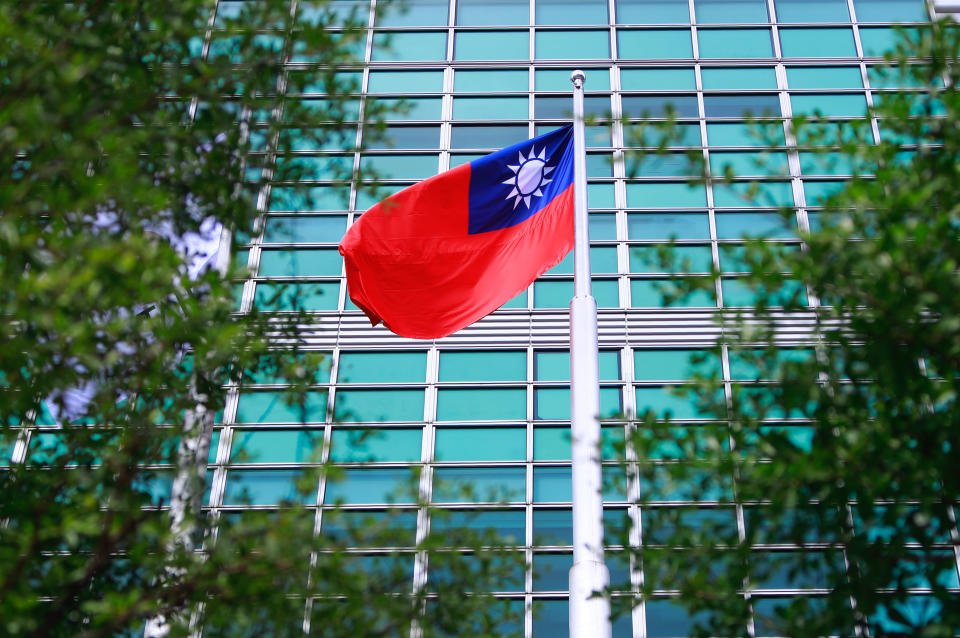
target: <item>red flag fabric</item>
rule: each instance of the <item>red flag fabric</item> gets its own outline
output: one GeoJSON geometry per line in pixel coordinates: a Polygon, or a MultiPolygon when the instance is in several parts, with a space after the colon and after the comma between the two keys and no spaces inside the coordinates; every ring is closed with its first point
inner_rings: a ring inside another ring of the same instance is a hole
{"type": "Polygon", "coordinates": [[[375,326],[382,322],[394,333],[409,338],[430,339],[444,337],[479,320],[527,288],[537,277],[561,261],[573,247],[574,227],[572,126],[565,127],[502,150],[430,178],[394,194],[365,212],[348,230],[339,247],[345,261],[349,296],[375,326]]]}

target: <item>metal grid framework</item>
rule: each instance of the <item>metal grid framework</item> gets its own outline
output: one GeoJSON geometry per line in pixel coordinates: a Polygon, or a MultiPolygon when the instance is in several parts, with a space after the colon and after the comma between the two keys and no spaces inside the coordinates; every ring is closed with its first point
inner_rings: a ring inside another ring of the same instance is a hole
{"type": "MultiPolygon", "coordinates": [[[[397,147],[356,152],[308,150],[283,153],[282,157],[340,157],[354,166],[381,161],[387,187],[399,187],[495,149],[471,138],[517,141],[562,124],[570,90],[544,71],[586,70],[588,109],[611,124],[588,148],[595,280],[598,289],[603,409],[610,414],[669,408],[681,423],[710,425],[690,406],[664,392],[683,380],[641,369],[648,363],[712,348],[722,328],[715,320],[717,308],[734,306],[736,267],[725,251],[739,243],[739,229],[769,224],[779,205],[795,205],[797,227],[806,228],[817,211],[815,194],[848,177],[839,169],[816,170],[797,150],[784,151],[783,174],[758,173],[776,198],[766,206],[752,205],[710,185],[686,190],[694,175],[667,160],[634,168],[626,158],[631,133],[619,122],[663,119],[662,101],[671,101],[689,132],[686,148],[698,148],[709,166],[727,157],[741,169],[764,147],[738,130],[749,107],[772,105],[771,121],[781,121],[814,103],[835,121],[856,117],[889,87],[876,85],[871,68],[881,60],[870,45],[891,24],[857,22],[858,8],[899,10],[905,2],[845,0],[849,19],[835,22],[779,23],[775,20],[706,26],[695,19],[702,1],[688,0],[689,21],[666,24],[536,24],[537,0],[531,0],[526,25],[457,25],[458,0],[449,0],[443,24],[376,25],[371,11],[363,65],[358,68],[362,96],[424,100],[391,125],[399,135],[397,147]],[[670,279],[636,255],[669,239],[670,234],[730,275],[700,306],[665,309],[649,303],[648,281],[670,279]],[[753,58],[702,51],[703,34],[735,34],[767,32],[769,54],[753,58]],[[518,42],[526,37],[528,53],[519,60],[462,59],[472,38],[493,40],[505,33],[518,42]],[[544,57],[550,33],[576,41],[584,33],[608,53],[587,59],[544,57]],[[629,58],[625,54],[668,33],[690,48],[685,57],[629,58]],[[514,84],[467,90],[457,80],[473,71],[505,72],[514,84]],[[443,42],[431,59],[415,59],[401,49],[405,34],[443,42]],[[849,54],[822,58],[821,37],[848,36],[849,54]],[[399,90],[381,91],[375,83],[398,71],[419,71],[399,90]],[[393,32],[400,61],[381,54],[380,37],[393,32]],[[817,86],[804,71],[847,78],[817,86]],[[757,70],[756,79],[737,84],[735,71],[757,70]],[[639,85],[645,73],[661,86],[639,85]]],[[[557,370],[568,344],[567,287],[572,291],[572,272],[559,266],[495,314],[445,339],[426,342],[404,339],[370,324],[350,303],[335,244],[368,202],[353,189],[345,206],[292,204],[280,197],[284,184],[272,184],[261,192],[262,229],[241,252],[254,276],[243,283],[240,312],[259,302],[256,287],[279,281],[318,287],[316,321],[307,336],[307,347],[328,354],[329,369],[320,371],[306,425],[278,406],[272,385],[227,388],[227,406],[211,450],[209,509],[220,512],[273,507],[276,498],[288,496],[291,472],[310,463],[293,449],[303,432],[344,447],[339,437],[352,430],[378,430],[390,451],[372,441],[369,460],[345,457],[346,479],[330,493],[321,481],[309,506],[315,509],[318,534],[323,532],[323,513],[334,496],[343,497],[347,509],[374,512],[385,509],[384,491],[411,467],[422,467],[420,493],[452,509],[499,511],[499,525],[510,531],[529,560],[524,589],[497,593],[527,608],[523,636],[566,636],[566,570],[569,565],[569,456],[562,453],[569,383],[557,370]],[[434,478],[446,475],[508,489],[509,505],[454,501],[434,493],[434,478]],[[458,437],[465,442],[487,437],[503,444],[496,454],[484,447],[450,454],[458,437]],[[474,376],[446,372],[458,355],[478,370],[474,376]],[[235,496],[245,487],[253,496],[253,505],[241,503],[235,496]],[[535,599],[546,605],[538,621],[529,612],[535,599]],[[241,447],[254,456],[241,463],[235,452],[241,447]],[[361,362],[351,380],[348,362],[361,362]],[[314,226],[296,226],[308,218],[314,226]]],[[[604,498],[612,517],[624,513],[635,522],[632,542],[641,543],[644,516],[659,508],[684,506],[730,514],[744,534],[745,511],[709,501],[690,502],[665,494],[646,511],[634,504],[642,487],[631,485],[604,498]]],[[[615,636],[655,637],[684,635],[689,621],[664,601],[639,608],[615,625],[615,636]]],[[[778,341],[785,348],[807,345],[817,300],[809,295],[810,313],[781,314],[778,341]]],[[[754,598],[813,595],[823,591],[780,583],[754,593],[754,598]]],[[[642,583],[640,565],[628,565],[610,549],[613,577],[642,583]]],[[[734,382],[728,353],[722,349],[718,361],[728,395],[734,382]]],[[[605,421],[604,433],[615,440],[633,425],[614,418],[605,421]]],[[[415,559],[411,587],[423,584],[428,576],[425,563],[415,559]]],[[[797,247],[796,236],[781,229],[768,240],[797,247]]],[[[778,15],[774,0],[745,0],[742,5],[764,5],[768,17],[778,15]]],[[[641,4],[607,0],[607,16],[641,4]]],[[[422,5],[444,11],[443,3],[408,0],[413,17],[422,5]]],[[[431,522],[410,505],[420,536],[431,522]]],[[[22,437],[13,458],[22,461],[28,446],[22,437]]],[[[217,33],[212,15],[203,53],[217,33]]],[[[789,544],[772,544],[757,551],[789,551],[789,544]]],[[[883,123],[873,121],[871,134],[879,140],[883,123]]],[[[804,423],[782,418],[781,424],[802,429],[804,423]]],[[[318,172],[315,187],[332,185],[318,172]]],[[[366,1],[341,3],[372,10],[366,1]]],[[[239,3],[220,0],[218,11],[239,3]]],[[[784,142],[795,143],[787,129],[784,142]]]]}

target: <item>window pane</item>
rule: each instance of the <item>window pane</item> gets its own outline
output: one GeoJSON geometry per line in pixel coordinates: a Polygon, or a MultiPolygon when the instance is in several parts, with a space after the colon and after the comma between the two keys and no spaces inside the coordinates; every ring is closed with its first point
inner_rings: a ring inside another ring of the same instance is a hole
{"type": "Polygon", "coordinates": [[[321,448],[323,441],[323,430],[312,431],[308,430],[245,430],[239,429],[234,431],[230,459],[230,463],[294,463],[319,462],[321,448]]]}
{"type": "Polygon", "coordinates": [[[858,22],[890,22],[913,21],[929,21],[929,16],[925,9],[925,4],[920,0],[853,0],[858,22]]]}
{"type": "Polygon", "coordinates": [[[534,559],[533,566],[533,591],[568,591],[569,571],[573,564],[572,555],[568,554],[537,554],[534,559]]]}
{"type": "Polygon", "coordinates": [[[710,164],[712,175],[725,175],[727,170],[732,170],[733,174],[738,176],[769,175],[784,175],[788,174],[787,158],[785,154],[774,152],[713,152],[710,157],[710,164]]]}
{"type": "Polygon", "coordinates": [[[534,502],[570,502],[572,497],[571,476],[571,467],[536,467],[534,471],[533,483],[534,497],[534,502]]]}
{"type": "Polygon", "coordinates": [[[864,55],[882,57],[886,52],[894,50],[901,37],[899,33],[894,29],[890,27],[875,27],[871,28],[861,27],[860,32],[861,42],[864,55]]]}
{"type": "MultiPolygon", "coordinates": [[[[616,246],[590,246],[591,271],[594,273],[618,273],[617,251],[616,246]]],[[[545,273],[546,275],[561,274],[572,275],[574,266],[574,256],[572,250],[562,261],[545,273]]]]}
{"type": "Polygon", "coordinates": [[[738,239],[746,236],[768,238],[796,238],[796,228],[795,221],[786,222],[779,213],[737,213],[717,212],[716,217],[717,235],[719,239],[738,239]]]}
{"type": "Polygon", "coordinates": [[[401,468],[395,469],[379,468],[375,469],[346,469],[339,475],[338,480],[327,482],[323,502],[329,504],[340,502],[347,504],[380,504],[413,502],[416,485],[411,470],[401,468]]]}
{"type": "Polygon", "coordinates": [[[424,391],[420,389],[358,390],[340,390],[336,392],[334,419],[341,421],[419,421],[423,420],[424,391]]]}
{"type": "Polygon", "coordinates": [[[528,41],[528,33],[521,31],[492,31],[474,32],[456,32],[454,58],[458,60],[525,60],[529,58],[528,41]]]}
{"type": "Polygon", "coordinates": [[[777,80],[774,68],[759,67],[761,68],[702,68],[702,82],[704,90],[760,89],[777,89],[777,80]]]}
{"type": "Polygon", "coordinates": [[[609,30],[558,30],[544,31],[538,30],[535,35],[535,45],[536,59],[540,60],[565,59],[601,59],[609,57],[609,30]]]}
{"type": "Polygon", "coordinates": [[[773,51],[770,33],[769,29],[700,29],[698,33],[701,58],[760,58],[773,56],[773,51]]]}
{"type": "Polygon", "coordinates": [[[702,185],[680,182],[661,183],[657,182],[645,182],[643,183],[628,183],[626,187],[627,201],[629,208],[666,208],[689,207],[706,207],[706,195],[702,185]]]}
{"type": "Polygon", "coordinates": [[[694,71],[690,68],[650,68],[646,69],[621,69],[620,73],[622,90],[696,90],[696,83],[694,71]]]}
{"type": "Polygon", "coordinates": [[[399,26],[403,27],[412,26],[447,26],[448,22],[447,18],[449,3],[445,0],[407,0],[396,10],[386,11],[377,16],[377,26],[399,26]]]}
{"type": "Polygon", "coordinates": [[[421,459],[421,429],[417,428],[354,429],[346,428],[338,428],[333,431],[331,443],[330,459],[334,462],[414,462],[421,459]]]}
{"type": "Polygon", "coordinates": [[[622,110],[625,117],[634,118],[667,118],[672,114],[676,118],[694,118],[699,117],[699,108],[696,96],[622,96],[622,110]]]}
{"type": "Polygon", "coordinates": [[[442,388],[438,390],[437,421],[505,420],[526,420],[526,390],[521,388],[472,388],[468,389],[452,388],[442,388]]]}
{"type": "Polygon", "coordinates": [[[317,494],[300,494],[296,487],[296,480],[299,474],[298,470],[233,470],[228,472],[226,485],[223,498],[223,504],[230,505],[248,503],[252,505],[272,505],[287,501],[298,503],[314,503],[317,494]]]}
{"type": "MultiPolygon", "coordinates": [[[[270,211],[335,210],[347,210],[349,189],[319,186],[306,189],[296,188],[275,187],[271,189],[270,211]]],[[[334,217],[329,219],[342,219],[345,223],[345,217],[338,218],[334,217]]]]}
{"type": "Polygon", "coordinates": [[[783,57],[857,57],[852,32],[849,28],[833,28],[791,29],[780,29],[780,35],[783,57]]]}
{"type": "Polygon", "coordinates": [[[413,90],[417,92],[441,92],[443,88],[443,71],[370,71],[368,85],[368,93],[407,93],[413,90]]]}
{"type": "Polygon", "coordinates": [[[436,428],[435,458],[437,462],[454,461],[522,461],[526,459],[526,428],[436,428]]]}
{"type": "MultiPolygon", "coordinates": [[[[534,308],[567,308],[573,296],[573,280],[556,280],[537,280],[534,285],[534,308]]],[[[592,280],[593,294],[599,307],[606,308],[619,306],[618,286],[616,280],[600,279],[592,280]]]]}
{"type": "Polygon", "coordinates": [[[338,371],[338,382],[361,383],[421,382],[425,380],[426,352],[367,352],[345,351],[341,353],[338,371]]]}
{"type": "Polygon", "coordinates": [[[682,636],[687,636],[693,629],[695,622],[704,622],[706,618],[705,614],[690,615],[685,609],[678,604],[666,599],[649,600],[645,604],[647,637],[652,638],[664,638],[682,636]]]}
{"type": "Polygon", "coordinates": [[[524,25],[529,24],[529,9],[527,4],[518,3],[513,0],[457,0],[457,25],[463,26],[514,25],[524,25]]]}
{"type": "Polygon", "coordinates": [[[642,308],[650,308],[671,307],[675,308],[692,307],[716,307],[716,302],[713,292],[700,290],[685,298],[674,301],[666,306],[664,300],[664,295],[671,290],[671,279],[631,279],[630,285],[631,293],[631,307],[642,308]]]}
{"type": "Polygon", "coordinates": [[[628,235],[630,239],[643,240],[692,239],[710,239],[709,221],[706,213],[646,213],[628,215],[628,235]]]}
{"type": "MultiPolygon", "coordinates": [[[[535,96],[535,116],[540,119],[565,119],[571,117],[572,109],[572,103],[569,97],[557,97],[535,96]]],[[[610,99],[605,96],[589,96],[584,99],[584,109],[587,116],[609,117],[610,107],[610,99]]],[[[550,129],[555,128],[551,125],[550,129]]]]}
{"type": "Polygon", "coordinates": [[[672,24],[689,23],[688,3],[684,0],[616,0],[617,23],[622,24],[672,24]]]}
{"type": "Polygon", "coordinates": [[[715,353],[702,350],[676,349],[636,349],[634,353],[634,378],[639,381],[682,381],[688,379],[694,372],[709,376],[713,374],[722,375],[720,357],[715,353]],[[693,358],[702,358],[702,362],[694,363],[693,358]]]}
{"type": "Polygon", "coordinates": [[[724,278],[722,284],[724,307],[742,307],[753,306],[762,299],[770,306],[782,306],[789,302],[796,296],[798,304],[806,305],[807,301],[805,288],[799,282],[787,281],[782,288],[767,295],[748,286],[743,280],[732,278],[724,278]]]}
{"type": "MultiPolygon", "coordinates": [[[[569,381],[570,375],[570,360],[568,351],[541,351],[535,353],[534,378],[539,381],[569,381]]],[[[600,351],[598,356],[599,378],[603,381],[615,381],[620,379],[619,351],[600,351]]]]}
{"type": "Polygon", "coordinates": [[[527,125],[487,126],[483,125],[473,126],[453,125],[452,130],[451,148],[460,149],[500,149],[528,139],[529,135],[527,125]]]}
{"type": "Polygon", "coordinates": [[[240,394],[237,407],[236,422],[241,423],[278,423],[325,422],[327,395],[325,391],[312,391],[307,393],[304,407],[287,405],[284,400],[288,395],[283,392],[245,392],[240,394]]]}
{"type": "Polygon", "coordinates": [[[675,267],[681,269],[672,271],[665,269],[661,263],[659,255],[660,246],[631,246],[630,251],[630,272],[637,273],[656,273],[679,272],[686,266],[685,272],[691,272],[708,273],[713,262],[712,257],[712,252],[709,246],[693,246],[682,245],[672,247],[670,251],[675,267]]]}
{"type": "Polygon", "coordinates": [[[528,90],[529,74],[527,70],[496,70],[456,70],[454,77],[454,92],[498,92],[513,91],[524,92],[528,90]]]}
{"type": "Polygon", "coordinates": [[[338,305],[339,283],[330,282],[297,284],[288,283],[282,284],[261,283],[256,284],[254,299],[254,307],[266,311],[288,311],[301,310],[309,312],[313,311],[336,310],[338,305]]]}
{"type": "Polygon", "coordinates": [[[387,126],[385,133],[386,137],[383,141],[367,142],[369,148],[383,149],[388,148],[415,149],[435,149],[439,148],[441,130],[439,126],[387,126]]]}
{"type": "Polygon", "coordinates": [[[865,114],[867,106],[864,94],[850,94],[790,95],[794,117],[802,114],[811,116],[817,113],[823,116],[832,117],[861,117],[865,114]]]}
{"type": "Polygon", "coordinates": [[[606,0],[536,0],[536,25],[579,25],[608,24],[607,5],[606,0]]]}
{"type": "MultiPolygon", "coordinates": [[[[572,86],[570,78],[574,69],[536,69],[535,74],[535,91],[558,91],[569,92],[572,86]]],[[[590,69],[586,74],[585,91],[610,91],[609,71],[605,69],[590,69]]]]}
{"type": "Polygon", "coordinates": [[[374,46],[371,59],[379,61],[421,60],[444,60],[446,56],[446,32],[382,32],[374,34],[374,46]]]}
{"type": "Polygon", "coordinates": [[[528,119],[528,99],[524,97],[503,97],[495,98],[473,97],[455,97],[453,107],[453,117],[458,120],[473,119],[483,120],[500,119],[528,119]]]}
{"type": "Polygon", "coordinates": [[[714,185],[715,207],[775,207],[790,206],[794,204],[791,184],[787,182],[734,182],[733,184],[714,185]]]}
{"type": "Polygon", "coordinates": [[[776,7],[778,22],[785,23],[830,22],[849,22],[849,17],[846,0],[777,0],[776,7]]]}
{"type": "Polygon", "coordinates": [[[483,381],[525,381],[527,377],[526,372],[526,351],[445,351],[440,353],[439,370],[439,380],[458,382],[483,381]]]}
{"type": "Polygon", "coordinates": [[[705,117],[710,118],[740,118],[747,119],[753,117],[780,117],[780,101],[777,95],[734,95],[715,96],[709,95],[704,97],[705,117]]]}
{"type": "Polygon", "coordinates": [[[718,23],[722,24],[729,23],[761,23],[768,22],[767,9],[765,0],[695,0],[696,19],[699,24],[718,23]]]}
{"type": "MultiPolygon", "coordinates": [[[[572,545],[572,514],[570,510],[537,509],[533,513],[533,531],[534,543],[538,545],[572,545]]],[[[566,616],[562,617],[566,620],[566,616]]]]}
{"type": "MultiPolygon", "coordinates": [[[[570,419],[570,388],[563,387],[557,388],[536,388],[534,395],[534,418],[538,420],[565,420],[570,419]]],[[[600,388],[600,418],[616,416],[622,411],[622,407],[619,388],[604,387],[600,388]]]]}
{"type": "Polygon", "coordinates": [[[662,418],[669,413],[673,419],[689,419],[702,418],[709,415],[701,413],[696,406],[697,397],[691,393],[683,397],[674,395],[670,386],[661,387],[650,387],[636,388],[636,397],[637,415],[643,414],[648,410],[652,410],[658,418],[662,418]]]}
{"type": "Polygon", "coordinates": [[[511,501],[525,501],[526,470],[522,467],[499,467],[495,468],[438,468],[434,470],[433,502],[492,502],[504,500],[511,501]],[[469,488],[470,494],[464,494],[464,488],[469,488]]]}
{"type": "Polygon", "coordinates": [[[393,154],[391,155],[365,155],[361,157],[361,169],[374,172],[384,179],[395,179],[418,180],[427,178],[437,173],[438,162],[436,155],[407,155],[393,154]]]}
{"type": "MultiPolygon", "coordinates": [[[[599,208],[615,208],[615,190],[613,184],[605,183],[600,184],[588,184],[588,200],[590,208],[596,209],[599,208]]],[[[601,239],[597,237],[591,237],[594,239],[601,239]]]]}
{"type": "Polygon", "coordinates": [[[767,125],[761,125],[757,123],[707,123],[707,130],[708,139],[711,147],[737,146],[751,146],[784,145],[785,141],[783,129],[781,123],[774,123],[767,125]]]}
{"type": "Polygon", "coordinates": [[[689,29],[643,30],[617,30],[619,57],[629,59],[657,59],[692,58],[692,52],[691,35],[689,29]]]}
{"type": "Polygon", "coordinates": [[[384,118],[388,120],[439,120],[441,113],[441,98],[406,98],[402,100],[403,111],[395,111],[401,104],[401,100],[390,98],[377,98],[374,103],[379,107],[387,109],[388,113],[384,118]]]}
{"type": "Polygon", "coordinates": [[[787,69],[787,75],[790,88],[795,89],[808,89],[859,88],[863,86],[860,67],[848,66],[846,67],[791,67],[787,69]]]}
{"type": "Polygon", "coordinates": [[[264,277],[275,276],[339,276],[342,266],[342,259],[338,251],[331,249],[326,250],[262,250],[260,260],[259,275],[264,277]]]}
{"type": "Polygon", "coordinates": [[[589,227],[591,240],[599,241],[600,240],[617,240],[616,221],[615,215],[611,214],[589,214],[589,227]]]}

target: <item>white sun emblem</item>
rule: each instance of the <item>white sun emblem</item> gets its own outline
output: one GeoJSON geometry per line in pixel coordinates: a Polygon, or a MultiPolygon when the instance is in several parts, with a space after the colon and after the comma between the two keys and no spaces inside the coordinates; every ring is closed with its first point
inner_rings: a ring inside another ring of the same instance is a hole
{"type": "Polygon", "coordinates": [[[546,166],[545,147],[537,154],[535,148],[532,148],[528,157],[524,157],[522,152],[518,152],[518,165],[507,165],[515,175],[501,183],[514,186],[505,199],[514,198],[514,210],[522,200],[529,210],[532,197],[542,197],[543,193],[540,188],[553,181],[547,177],[555,168],[546,166]]]}

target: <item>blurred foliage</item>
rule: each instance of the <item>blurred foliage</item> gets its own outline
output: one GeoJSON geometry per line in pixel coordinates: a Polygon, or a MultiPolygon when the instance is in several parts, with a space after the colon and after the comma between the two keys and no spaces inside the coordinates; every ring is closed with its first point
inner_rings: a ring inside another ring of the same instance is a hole
{"type": "MultiPolygon", "coordinates": [[[[294,293],[289,313],[239,312],[238,282],[247,276],[244,268],[208,269],[195,279],[173,242],[223,226],[235,249],[238,236],[256,236],[269,182],[295,183],[309,176],[303,164],[275,161],[275,148],[354,149],[358,108],[356,69],[367,39],[367,7],[348,3],[275,0],[221,4],[220,16],[209,1],[120,2],[28,0],[0,5],[0,370],[0,632],[5,636],[112,636],[141,634],[147,619],[166,616],[171,637],[197,631],[210,636],[296,635],[343,636],[407,635],[416,623],[423,636],[492,635],[512,614],[481,593],[510,587],[517,555],[468,525],[457,535],[465,553],[443,551],[444,537],[409,538],[408,509],[343,529],[341,534],[315,534],[316,511],[291,502],[241,515],[201,513],[209,430],[225,409],[225,386],[267,378],[291,386],[285,398],[305,420],[318,357],[300,351],[301,332],[311,324],[294,293]],[[174,475],[185,477],[189,506],[174,535],[167,512],[174,475]],[[448,576],[435,592],[412,581],[414,560],[440,565],[448,576]],[[368,555],[346,550],[367,539],[380,552],[368,555]],[[302,93],[322,93],[322,99],[296,99],[302,93]]],[[[315,503],[319,476],[336,472],[317,463],[298,483],[296,502],[315,503]]],[[[382,107],[371,102],[362,111],[369,141],[383,134],[382,107]]],[[[358,180],[349,161],[326,168],[333,179],[358,180]]]]}
{"type": "MultiPolygon", "coordinates": [[[[946,20],[901,32],[901,42],[876,77],[894,90],[875,93],[874,108],[860,121],[829,122],[817,114],[787,122],[788,143],[821,162],[842,160],[852,173],[813,211],[780,210],[784,229],[795,229],[802,250],[783,250],[783,243],[749,236],[739,256],[742,283],[756,301],[717,313],[734,383],[725,384],[718,370],[693,376],[679,394],[696,405],[695,412],[725,427],[681,426],[650,411],[639,415],[630,445],[640,462],[624,464],[640,488],[643,516],[642,543],[632,551],[644,574],[641,599],[651,601],[669,598],[684,609],[698,636],[954,636],[960,629],[956,512],[960,486],[955,457],[960,445],[960,232],[960,36],[956,23],[946,20]],[[689,501],[688,507],[649,507],[650,501],[689,501]],[[881,142],[873,143],[873,128],[878,127],[881,142]]],[[[645,147],[648,160],[668,151],[674,123],[635,126],[631,147],[645,147]]],[[[721,277],[715,264],[709,276],[680,278],[665,292],[668,302],[705,289],[713,293],[721,277]]],[[[729,171],[711,175],[698,148],[687,154],[703,174],[697,183],[727,184],[736,177],[729,171]]],[[[766,124],[756,120],[755,137],[772,152],[784,147],[766,124]]],[[[669,246],[659,254],[666,272],[689,272],[669,246]]],[[[759,202],[762,181],[741,190],[746,201],[759,202]]],[[[817,206],[812,189],[807,190],[807,206],[817,206]]]]}

